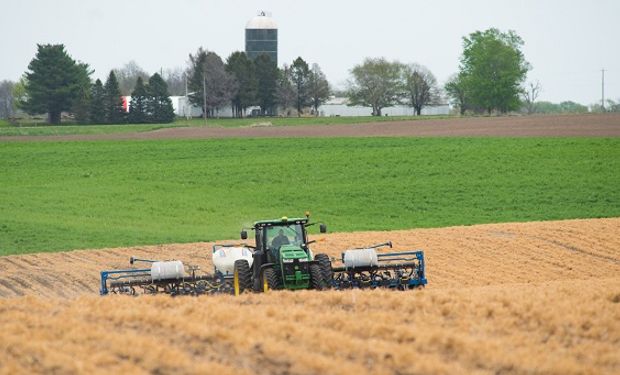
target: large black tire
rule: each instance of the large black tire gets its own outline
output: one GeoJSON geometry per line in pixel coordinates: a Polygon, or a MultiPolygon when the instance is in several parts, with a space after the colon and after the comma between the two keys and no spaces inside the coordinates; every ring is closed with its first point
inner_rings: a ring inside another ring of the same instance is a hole
{"type": "Polygon", "coordinates": [[[321,253],[322,254],[317,254],[314,258],[318,263],[328,288],[330,289],[333,278],[333,272],[332,268],[331,261],[328,255],[321,253]]]}
{"type": "Polygon", "coordinates": [[[252,287],[252,272],[250,268],[249,264],[247,260],[238,260],[234,263],[233,286],[233,292],[236,296],[240,294],[247,290],[251,291],[252,287]]]}
{"type": "Polygon", "coordinates": [[[320,266],[317,264],[312,264],[309,266],[310,280],[310,285],[311,289],[319,290],[323,290],[327,289],[327,284],[324,279],[320,266]]]}
{"type": "Polygon", "coordinates": [[[269,268],[264,269],[262,273],[261,282],[261,292],[267,292],[271,290],[277,290],[282,288],[282,284],[279,276],[276,270],[271,267],[267,267],[269,268]]]}

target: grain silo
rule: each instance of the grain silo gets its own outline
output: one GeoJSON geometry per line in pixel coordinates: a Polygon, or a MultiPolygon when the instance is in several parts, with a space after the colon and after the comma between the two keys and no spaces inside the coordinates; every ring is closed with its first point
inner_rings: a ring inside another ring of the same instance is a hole
{"type": "Polygon", "coordinates": [[[251,60],[262,54],[267,54],[276,65],[278,61],[278,53],[277,49],[278,43],[278,31],[276,23],[267,12],[262,11],[256,16],[247,22],[245,33],[245,50],[247,55],[251,60]]]}

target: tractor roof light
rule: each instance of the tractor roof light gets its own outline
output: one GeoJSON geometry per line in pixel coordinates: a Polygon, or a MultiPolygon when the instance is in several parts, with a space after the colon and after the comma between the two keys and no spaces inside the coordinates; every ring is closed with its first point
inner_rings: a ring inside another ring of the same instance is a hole
{"type": "Polygon", "coordinates": [[[285,216],[283,216],[281,220],[283,221],[281,222],[287,222],[288,220],[289,219],[285,216]]]}

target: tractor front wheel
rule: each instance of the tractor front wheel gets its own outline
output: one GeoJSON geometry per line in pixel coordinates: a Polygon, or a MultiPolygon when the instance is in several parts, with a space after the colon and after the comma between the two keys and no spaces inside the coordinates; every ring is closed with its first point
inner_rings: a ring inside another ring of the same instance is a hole
{"type": "Polygon", "coordinates": [[[320,267],[318,264],[311,264],[309,267],[310,279],[310,283],[311,289],[320,290],[327,289],[327,285],[320,267]]]}
{"type": "Polygon", "coordinates": [[[281,283],[277,273],[274,268],[269,267],[263,270],[261,283],[263,292],[267,292],[273,290],[281,289],[281,283]]]}
{"type": "Polygon", "coordinates": [[[322,273],[328,288],[330,289],[333,277],[333,272],[332,268],[331,261],[328,255],[322,253],[316,255],[314,259],[317,261],[322,273]]]}
{"type": "Polygon", "coordinates": [[[238,296],[246,290],[251,290],[252,284],[252,273],[249,264],[246,260],[237,260],[234,262],[233,283],[233,287],[234,295],[238,296]]]}

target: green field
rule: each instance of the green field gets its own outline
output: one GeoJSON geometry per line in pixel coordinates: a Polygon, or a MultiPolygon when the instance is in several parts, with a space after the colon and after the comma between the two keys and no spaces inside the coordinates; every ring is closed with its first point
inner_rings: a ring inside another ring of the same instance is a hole
{"type": "Polygon", "coordinates": [[[620,216],[620,139],[587,139],[431,138],[427,139],[366,138],[362,139],[261,139],[65,142],[0,143],[0,254],[133,245],[200,241],[237,238],[239,229],[256,219],[298,215],[309,209],[315,218],[325,221],[331,231],[380,230],[500,222],[620,216]]]}
{"type": "Polygon", "coordinates": [[[109,134],[114,133],[126,133],[151,131],[163,128],[175,127],[175,124],[127,124],[123,125],[72,125],[50,126],[0,127],[0,136],[42,136],[65,135],[109,134]]]}
{"type": "MultiPolygon", "coordinates": [[[[42,124],[26,123],[19,126],[13,126],[5,121],[0,121],[0,136],[27,136],[89,134],[103,134],[152,131],[163,128],[180,127],[201,127],[206,125],[203,119],[177,119],[174,123],[164,124],[126,124],[104,125],[85,125],[65,124],[53,126],[42,124]]],[[[375,117],[368,116],[364,117],[295,117],[237,118],[220,118],[208,119],[206,127],[239,127],[262,126],[288,126],[311,125],[359,124],[373,122],[380,122],[409,120],[440,119],[450,118],[450,116],[409,116],[375,117]]]]}

